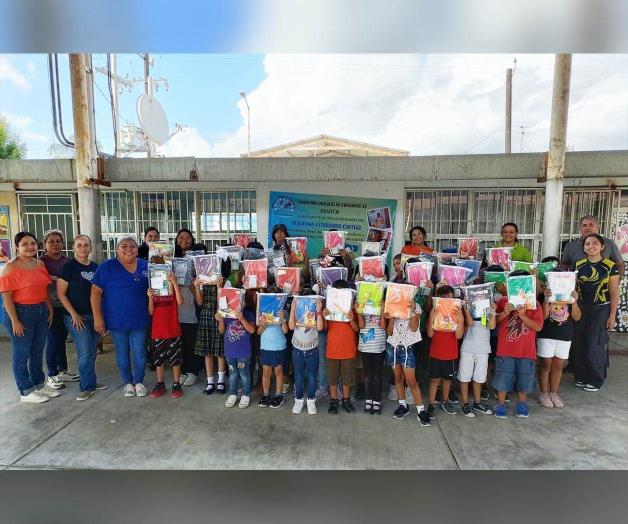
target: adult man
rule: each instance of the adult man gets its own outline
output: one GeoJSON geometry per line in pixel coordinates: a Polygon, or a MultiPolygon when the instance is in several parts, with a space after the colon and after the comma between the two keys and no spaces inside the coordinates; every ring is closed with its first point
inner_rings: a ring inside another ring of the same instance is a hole
{"type": "MultiPolygon", "coordinates": [[[[569,242],[564,249],[562,255],[561,263],[568,265],[570,270],[574,270],[577,260],[588,258],[583,249],[583,238],[590,234],[599,234],[600,226],[597,217],[590,215],[586,215],[580,219],[579,223],[580,237],[569,242]]],[[[609,238],[604,237],[604,250],[602,254],[603,258],[612,260],[617,266],[621,278],[624,274],[625,264],[615,243],[609,238]]]]}

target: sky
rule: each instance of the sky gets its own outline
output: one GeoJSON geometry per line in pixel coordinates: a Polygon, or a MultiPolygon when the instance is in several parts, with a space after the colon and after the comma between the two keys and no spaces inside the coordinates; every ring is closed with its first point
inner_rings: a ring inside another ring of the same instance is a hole
{"type": "MultiPolygon", "coordinates": [[[[475,154],[504,152],[505,70],[514,66],[513,80],[512,151],[516,153],[548,150],[554,56],[549,54],[528,55],[310,54],[154,54],[151,76],[168,80],[168,90],[161,84],[155,94],[168,116],[171,133],[179,123],[183,129],[158,150],[164,156],[235,157],[247,152],[247,109],[239,93],[246,92],[251,114],[251,147],[253,151],[322,134],[326,134],[409,151],[413,155],[475,154]]],[[[628,149],[628,55],[573,55],[567,145],[572,151],[628,149]]],[[[4,55],[0,55],[0,113],[27,145],[29,158],[48,158],[53,136],[47,55],[4,55]]],[[[107,77],[97,72],[94,92],[98,142],[102,152],[113,153],[113,135],[107,77]]],[[[64,127],[66,135],[73,134],[67,55],[59,55],[64,127]]],[[[135,104],[144,87],[141,80],[130,90],[125,88],[120,95],[121,125],[138,123],[135,104]]],[[[138,54],[118,54],[118,75],[132,79],[143,79],[143,61],[138,54]]],[[[94,67],[106,66],[106,55],[93,55],[94,67]]]]}

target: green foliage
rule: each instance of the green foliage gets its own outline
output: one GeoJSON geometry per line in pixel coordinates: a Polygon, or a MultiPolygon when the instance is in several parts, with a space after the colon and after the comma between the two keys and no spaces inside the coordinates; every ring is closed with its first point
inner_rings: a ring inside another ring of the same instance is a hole
{"type": "Polygon", "coordinates": [[[25,157],[27,150],[25,144],[20,141],[19,137],[12,132],[6,120],[0,118],[0,159],[21,159],[25,157]]]}

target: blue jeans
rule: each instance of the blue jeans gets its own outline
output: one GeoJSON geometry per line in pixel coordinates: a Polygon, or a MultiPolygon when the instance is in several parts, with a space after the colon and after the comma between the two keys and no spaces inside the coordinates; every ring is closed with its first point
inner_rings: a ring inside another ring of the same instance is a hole
{"type": "Polygon", "coordinates": [[[53,321],[48,332],[46,343],[46,362],[49,376],[55,376],[68,369],[66,347],[66,340],[68,335],[68,331],[64,322],[64,308],[54,307],[53,321]]]}
{"type": "Polygon", "coordinates": [[[515,391],[521,393],[529,393],[533,390],[535,378],[536,365],[536,361],[531,359],[497,356],[495,360],[495,370],[492,384],[495,390],[499,392],[508,392],[515,391]]]}
{"type": "Polygon", "coordinates": [[[318,387],[326,389],[328,387],[327,372],[326,348],[327,336],[327,332],[321,331],[319,334],[319,344],[318,348],[319,352],[318,384],[318,387]]]}
{"type": "Polygon", "coordinates": [[[74,326],[70,315],[64,315],[64,319],[65,325],[72,338],[77,352],[77,363],[80,380],[80,391],[94,391],[96,387],[97,377],[96,379],[95,367],[97,348],[100,336],[93,328],[93,315],[83,315],[85,327],[80,331],[74,326]]]}
{"type": "Polygon", "coordinates": [[[138,384],[143,383],[147,359],[146,348],[146,328],[134,330],[110,330],[116,351],[116,360],[122,378],[125,384],[138,384]],[[131,357],[133,364],[133,371],[131,367],[131,357]]]}
{"type": "Polygon", "coordinates": [[[238,378],[240,379],[243,396],[250,396],[251,386],[250,376],[249,373],[250,357],[246,358],[236,358],[226,357],[229,373],[229,395],[237,395],[238,387],[238,378]]]}
{"type": "Polygon", "coordinates": [[[11,320],[7,313],[5,317],[5,326],[11,339],[13,350],[12,361],[13,371],[17,387],[21,395],[27,395],[36,389],[43,388],[45,377],[43,370],[43,353],[49,328],[47,320],[48,312],[45,303],[31,305],[14,304],[18,318],[24,327],[24,335],[20,337],[14,335],[11,320]]]}
{"type": "Polygon", "coordinates": [[[292,356],[292,360],[294,369],[295,385],[295,399],[303,399],[304,387],[303,382],[307,375],[307,399],[314,399],[316,390],[319,362],[319,352],[318,348],[304,351],[293,347],[292,356]]]}

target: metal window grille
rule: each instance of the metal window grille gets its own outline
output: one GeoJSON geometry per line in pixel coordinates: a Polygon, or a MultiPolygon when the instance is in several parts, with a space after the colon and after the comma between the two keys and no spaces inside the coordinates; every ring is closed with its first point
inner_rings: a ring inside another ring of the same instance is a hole
{"type": "Polygon", "coordinates": [[[52,229],[57,229],[63,232],[65,240],[65,244],[63,252],[66,256],[71,256],[73,252],[73,244],[72,240],[78,233],[77,212],[77,205],[74,193],[51,193],[45,194],[35,193],[18,194],[18,207],[20,219],[20,230],[34,233],[41,245],[45,233],[52,229]]]}
{"type": "Polygon", "coordinates": [[[195,197],[193,191],[167,191],[165,192],[138,192],[137,217],[138,236],[141,238],[145,229],[150,226],[156,227],[160,232],[160,239],[165,240],[174,240],[177,232],[183,227],[195,231],[194,217],[195,207],[195,197]]]}
{"type": "Polygon", "coordinates": [[[101,225],[103,258],[112,258],[115,253],[116,240],[122,236],[128,234],[137,235],[138,228],[136,223],[135,202],[135,193],[131,191],[107,191],[101,193],[101,225]]]}
{"type": "Polygon", "coordinates": [[[201,206],[200,225],[200,241],[204,242],[210,249],[214,249],[218,245],[227,242],[233,233],[251,233],[255,235],[257,231],[256,192],[252,190],[236,190],[232,191],[221,191],[203,192],[199,194],[201,206]]]}

